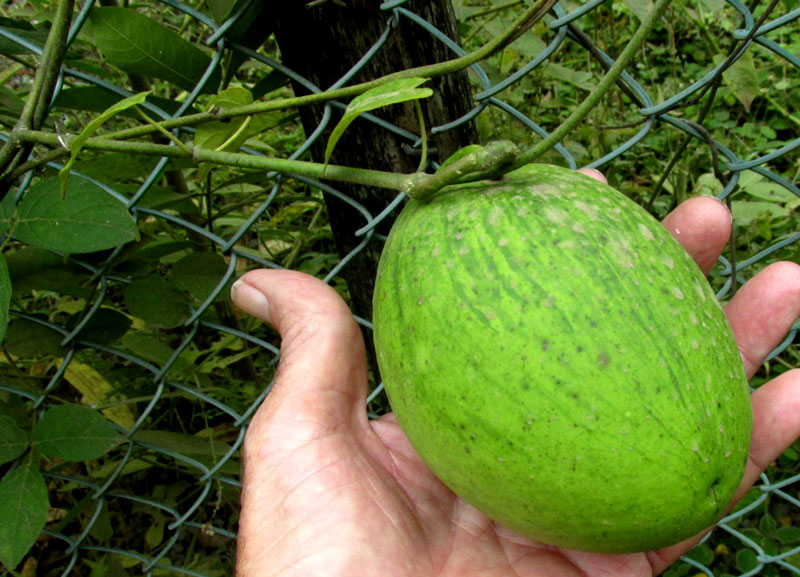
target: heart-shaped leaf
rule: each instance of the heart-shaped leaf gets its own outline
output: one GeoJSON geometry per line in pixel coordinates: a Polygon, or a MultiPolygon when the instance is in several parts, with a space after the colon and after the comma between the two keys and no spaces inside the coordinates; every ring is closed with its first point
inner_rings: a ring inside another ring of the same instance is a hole
{"type": "Polygon", "coordinates": [[[15,208],[13,195],[7,195],[0,205],[0,234],[6,233],[9,228],[13,228],[13,235],[21,242],[51,251],[69,254],[89,253],[115,247],[138,238],[138,230],[135,222],[125,205],[97,185],[74,175],[69,175],[69,193],[65,198],[61,196],[59,178],[52,178],[41,181],[30,188],[19,204],[15,208]]]}
{"type": "Polygon", "coordinates": [[[46,522],[49,508],[49,501],[46,485],[41,473],[33,463],[28,463],[8,473],[0,482],[0,519],[4,519],[0,526],[0,561],[9,569],[14,569],[34,544],[46,522]]]}
{"type": "Polygon", "coordinates": [[[94,409],[85,406],[73,404],[65,404],[52,407],[37,424],[33,438],[39,450],[47,455],[71,461],[81,461],[99,458],[122,441],[122,437],[114,426],[94,409]]]}

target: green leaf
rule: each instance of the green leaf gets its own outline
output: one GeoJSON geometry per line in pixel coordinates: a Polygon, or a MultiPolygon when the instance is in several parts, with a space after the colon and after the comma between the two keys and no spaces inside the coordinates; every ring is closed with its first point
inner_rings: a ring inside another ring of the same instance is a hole
{"type": "MultiPolygon", "coordinates": [[[[99,86],[74,86],[60,91],[53,106],[59,109],[67,109],[95,113],[101,113],[124,98],[119,95],[99,86]]],[[[171,115],[175,115],[183,103],[150,94],[146,100],[171,115]]],[[[120,116],[135,116],[134,112],[129,110],[120,112],[120,116]]],[[[197,112],[197,108],[192,108],[192,112],[197,112]]]]}
{"type": "Polygon", "coordinates": [[[720,18],[724,9],[726,4],[725,0],[701,0],[701,4],[706,8],[711,11],[712,15],[716,18],[720,18]]]}
{"type": "Polygon", "coordinates": [[[756,555],[754,551],[750,549],[740,549],[736,555],[736,565],[739,570],[743,572],[749,572],[755,569],[759,563],[756,555]]]}
{"type": "MultiPolygon", "coordinates": [[[[203,302],[218,285],[227,270],[227,265],[221,255],[209,252],[193,252],[175,263],[172,268],[171,277],[175,283],[190,294],[198,301],[203,302]]],[[[228,293],[224,289],[220,294],[224,295],[228,293]]]]}
{"type": "MultiPolygon", "coordinates": [[[[235,151],[245,143],[250,137],[260,133],[266,128],[277,123],[280,119],[280,115],[267,113],[231,119],[225,122],[217,121],[203,123],[196,129],[194,143],[196,147],[222,151],[235,151]]],[[[232,86],[213,97],[209,103],[208,109],[221,108],[232,108],[253,103],[253,94],[248,90],[239,86],[232,86]]],[[[198,179],[202,180],[206,175],[213,165],[204,162],[198,172],[198,179]]]]}
{"type": "Polygon", "coordinates": [[[221,24],[230,13],[237,0],[208,0],[207,4],[210,10],[212,16],[217,23],[221,24]]]}
{"type": "Polygon", "coordinates": [[[196,245],[192,241],[173,240],[169,238],[167,239],[159,239],[145,245],[137,252],[136,256],[141,259],[157,261],[192,248],[196,245]]]}
{"type": "MultiPolygon", "coordinates": [[[[93,313],[91,317],[83,327],[79,334],[81,339],[82,338],[98,344],[111,344],[125,335],[132,325],[132,321],[127,316],[115,309],[107,307],[101,307],[93,313]]],[[[82,312],[74,315],[67,320],[66,326],[70,331],[81,321],[84,315],[82,312]]]]}
{"type": "Polygon", "coordinates": [[[747,225],[760,218],[766,215],[770,215],[777,218],[787,217],[792,213],[789,208],[770,202],[761,202],[733,201],[731,204],[731,209],[735,222],[740,225],[747,225]]]}
{"type": "Polygon", "coordinates": [[[127,98],[118,101],[88,123],[84,128],[69,144],[70,154],[70,158],[64,166],[59,172],[59,178],[61,191],[61,195],[65,196],[71,169],[78,155],[90,137],[108,120],[118,113],[139,104],[143,103],[150,93],[150,91],[139,93],[127,98]]]}
{"type": "MultiPolygon", "coordinates": [[[[120,347],[134,354],[142,359],[162,365],[167,362],[174,352],[174,349],[167,343],[161,340],[157,335],[137,331],[126,334],[120,342],[120,347]]],[[[173,365],[173,368],[181,368],[185,366],[184,360],[180,356],[173,365]]]]}
{"type": "Polygon", "coordinates": [[[0,415],[0,465],[12,461],[25,453],[30,444],[27,434],[23,430],[19,428],[14,420],[8,416],[0,415]]]}
{"type": "MultiPolygon", "coordinates": [[[[125,72],[156,78],[170,82],[187,91],[193,90],[202,77],[211,62],[210,57],[199,48],[163,25],[131,8],[117,7],[97,7],[92,10],[90,18],[93,24],[95,41],[99,49],[112,64],[125,72]]],[[[212,77],[206,85],[212,88],[217,81],[212,77]]]]}
{"type": "Polygon", "coordinates": [[[417,88],[428,80],[424,78],[410,78],[391,81],[367,91],[353,99],[347,107],[343,116],[330,135],[325,152],[325,163],[327,164],[337,143],[348,126],[361,114],[386,106],[428,97],[434,93],[430,88],[417,88]]]}
{"type": "Polygon", "coordinates": [[[9,312],[12,290],[7,261],[1,253],[0,256],[0,344],[5,337],[9,318],[9,312]]]}
{"type": "Polygon", "coordinates": [[[230,446],[226,443],[217,439],[164,430],[140,430],[133,435],[133,440],[152,444],[186,456],[203,456],[215,458],[219,458],[223,456],[230,450],[230,446]]]}
{"type": "Polygon", "coordinates": [[[135,280],[128,284],[124,291],[124,299],[130,313],[143,320],[149,325],[162,328],[174,328],[180,326],[191,314],[188,306],[187,299],[176,286],[160,276],[155,276],[135,280]]]}
{"type": "Polygon", "coordinates": [[[43,476],[33,463],[28,463],[8,473],[0,482],[0,519],[4,519],[0,525],[0,560],[8,569],[13,570],[28,552],[35,542],[46,523],[49,507],[47,488],[43,476]]]}
{"type": "MultiPolygon", "coordinates": [[[[131,196],[138,191],[139,186],[130,182],[146,178],[155,169],[159,159],[153,156],[118,153],[101,153],[84,156],[75,162],[73,169],[84,175],[109,185],[113,184],[114,189],[118,192],[127,196],[131,196]]],[[[137,208],[142,205],[137,204],[137,208]]]]}
{"type": "Polygon", "coordinates": [[[69,363],[64,373],[64,379],[75,389],[81,393],[81,403],[88,406],[105,405],[111,405],[101,409],[101,413],[112,422],[127,430],[132,428],[136,420],[129,405],[123,402],[118,403],[114,401],[121,401],[125,398],[114,392],[114,387],[105,376],[90,365],[79,362],[73,358],[69,363]]]}
{"type": "Polygon", "coordinates": [[[698,177],[694,191],[696,195],[714,196],[718,195],[724,190],[724,186],[716,177],[713,173],[704,173],[698,177]]]}
{"type": "Polygon", "coordinates": [[[775,532],[775,538],[779,540],[782,544],[795,544],[800,542],[800,528],[790,526],[786,527],[782,527],[778,528],[775,532]]]}
{"type": "Polygon", "coordinates": [[[759,522],[759,529],[761,533],[767,536],[771,536],[777,528],[777,522],[773,516],[766,514],[762,516],[759,522]]]}
{"type": "Polygon", "coordinates": [[[590,72],[576,70],[550,62],[545,71],[548,76],[563,83],[570,84],[579,88],[590,92],[594,90],[596,86],[592,81],[592,73],[590,72]]]}
{"type": "MultiPolygon", "coordinates": [[[[191,197],[171,189],[158,186],[151,186],[139,200],[136,205],[137,208],[147,208],[159,210],[165,210],[167,209],[193,215],[200,215],[199,209],[191,197]]],[[[126,185],[121,185],[116,188],[121,191],[126,189],[126,185]]]]}
{"type": "Polygon", "coordinates": [[[90,278],[90,273],[86,270],[60,256],[35,247],[27,246],[5,255],[7,260],[11,281],[14,291],[17,296],[29,293],[33,290],[46,290],[66,294],[80,298],[87,298],[90,294],[90,290],[81,285],[90,278]]]}
{"type": "Polygon", "coordinates": [[[785,203],[793,208],[800,204],[800,198],[782,186],[772,181],[753,171],[743,171],[740,175],[739,186],[741,190],[750,195],[765,200],[780,203],[785,203]]]}
{"type": "MultiPolygon", "coordinates": [[[[752,51],[745,51],[728,69],[723,72],[723,80],[725,84],[748,112],[750,111],[751,104],[759,92],[759,84],[752,51]]],[[[713,60],[717,66],[726,59],[721,55],[715,55],[713,60]]]]}
{"type": "Polygon", "coordinates": [[[149,526],[144,535],[144,540],[150,550],[155,550],[162,542],[164,538],[165,528],[166,522],[163,515],[156,509],[153,514],[153,519],[149,522],[149,526]]]}
{"type": "MultiPolygon", "coordinates": [[[[28,20],[0,17],[0,26],[7,30],[37,46],[43,46],[47,38],[49,31],[49,26],[43,25],[34,27],[28,20]]],[[[30,54],[29,49],[3,36],[0,36],[0,54],[9,55],[30,54]]]]}
{"type": "Polygon", "coordinates": [[[713,562],[714,554],[712,550],[706,545],[699,545],[691,549],[687,554],[687,556],[697,562],[708,566],[713,562]]]}
{"type": "Polygon", "coordinates": [[[246,105],[253,103],[253,98],[251,92],[246,88],[239,86],[232,86],[215,95],[211,98],[208,104],[208,109],[212,109],[213,107],[228,108],[246,105]]]}
{"type": "Polygon", "coordinates": [[[112,424],[93,408],[75,404],[65,404],[52,407],[37,424],[34,435],[34,440],[38,448],[43,454],[71,461],[81,461],[99,458],[119,444],[124,439],[112,424]]]}
{"type": "Polygon", "coordinates": [[[21,242],[44,249],[67,254],[89,253],[118,246],[138,238],[138,231],[136,224],[125,205],[91,182],[71,175],[69,179],[70,194],[62,198],[58,178],[52,178],[41,181],[30,188],[15,210],[13,195],[7,195],[0,205],[0,234],[12,227],[14,236],[21,242]]]}
{"type": "Polygon", "coordinates": [[[623,0],[624,5],[629,9],[631,13],[635,15],[640,21],[644,21],[653,7],[653,0],[623,0]]]}
{"type": "Polygon", "coordinates": [[[64,356],[64,351],[60,344],[63,338],[62,334],[36,322],[23,318],[14,318],[9,324],[4,346],[7,351],[14,356],[27,359],[45,356],[64,356]]]}
{"type": "Polygon", "coordinates": [[[254,98],[259,98],[270,92],[279,88],[289,82],[289,77],[287,76],[281,71],[277,69],[273,69],[264,77],[252,87],[251,91],[254,98]]]}
{"type": "MultiPolygon", "coordinates": [[[[243,131],[247,129],[251,121],[251,117],[233,118],[226,122],[216,121],[204,123],[195,130],[194,146],[214,150],[234,150],[245,141],[239,138],[243,131]],[[238,145],[234,147],[233,139],[237,139],[238,145]]],[[[239,87],[232,87],[217,95],[211,100],[208,109],[218,108],[230,108],[249,104],[253,102],[252,94],[246,89],[239,87]]]]}

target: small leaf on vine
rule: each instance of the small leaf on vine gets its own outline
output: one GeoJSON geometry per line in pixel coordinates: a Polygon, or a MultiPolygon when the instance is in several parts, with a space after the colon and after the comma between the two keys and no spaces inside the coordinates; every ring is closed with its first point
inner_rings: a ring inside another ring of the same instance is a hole
{"type": "Polygon", "coordinates": [[[325,152],[325,164],[327,165],[337,143],[349,125],[359,116],[364,113],[393,104],[417,100],[431,96],[434,92],[429,88],[417,88],[429,79],[422,78],[405,78],[391,81],[369,90],[354,98],[347,107],[343,116],[330,135],[325,152]]]}
{"type": "Polygon", "coordinates": [[[59,172],[59,177],[61,193],[62,197],[65,197],[70,171],[78,155],[88,140],[105,122],[118,113],[136,105],[143,103],[150,92],[148,91],[139,93],[119,101],[108,108],[102,113],[87,124],[81,132],[69,143],[70,157],[67,163],[59,172]]]}

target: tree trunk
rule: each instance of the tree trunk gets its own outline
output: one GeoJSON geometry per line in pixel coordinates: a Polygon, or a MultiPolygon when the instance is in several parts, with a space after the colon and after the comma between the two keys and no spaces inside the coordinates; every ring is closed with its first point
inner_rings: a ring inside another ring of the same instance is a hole
{"type": "MultiPolygon", "coordinates": [[[[329,1],[309,8],[305,0],[286,0],[273,4],[270,15],[284,64],[322,89],[328,88],[348,72],[385,32],[392,13],[379,10],[380,2],[373,0],[346,0],[342,3],[329,1]]],[[[330,161],[334,164],[406,173],[418,170],[419,156],[409,152],[409,141],[369,121],[358,119],[348,129],[337,145],[330,161]]],[[[455,54],[423,28],[401,17],[398,25],[392,29],[387,42],[348,83],[352,84],[374,79],[393,72],[452,59],[455,54]]],[[[427,130],[456,120],[474,107],[466,71],[427,82],[435,95],[421,101],[427,130]]],[[[341,273],[348,285],[354,313],[363,318],[371,320],[371,302],[381,243],[372,241],[350,261],[341,273]]],[[[354,232],[366,224],[363,215],[332,195],[325,194],[325,198],[332,229],[340,256],[348,255],[364,238],[355,236],[354,232]]],[[[458,42],[456,20],[449,0],[413,0],[404,6],[458,42]]],[[[442,160],[461,147],[479,141],[475,122],[466,122],[454,129],[439,133],[428,140],[432,153],[442,160]]],[[[362,205],[375,217],[395,196],[392,192],[355,185],[335,184],[337,189],[362,205]]],[[[380,108],[375,115],[415,134],[419,134],[419,124],[413,103],[380,108]]],[[[299,110],[306,135],[316,130],[322,118],[324,106],[309,106],[299,110]]],[[[326,129],[310,149],[314,161],[322,162],[328,136],[342,114],[334,107],[334,114],[326,129]]],[[[375,380],[379,380],[370,335],[366,336],[368,355],[375,380]]],[[[378,227],[378,233],[386,234],[393,219],[389,218],[378,227]]],[[[297,95],[308,93],[302,86],[294,85],[297,95]]]]}

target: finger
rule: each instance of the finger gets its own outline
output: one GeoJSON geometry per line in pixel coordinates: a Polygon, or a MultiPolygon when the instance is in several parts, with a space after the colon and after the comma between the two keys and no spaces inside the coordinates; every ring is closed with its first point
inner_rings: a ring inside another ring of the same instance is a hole
{"type": "Polygon", "coordinates": [[[759,475],[793,443],[800,437],[800,369],[795,369],[782,374],[752,393],[753,409],[753,429],[750,456],[742,484],[737,495],[737,499],[742,497],[747,490],[757,479],[759,475]]]}
{"type": "Polygon", "coordinates": [[[725,309],[743,359],[748,378],[752,376],[762,364],[767,356],[785,337],[793,324],[800,316],[800,265],[790,262],[779,262],[770,265],[758,273],[738,290],[725,309]]]}
{"type": "MultiPolygon", "coordinates": [[[[728,511],[746,494],[764,470],[800,437],[800,369],[794,369],[779,376],[757,390],[751,395],[753,408],[753,429],[751,440],[750,454],[741,483],[729,507],[728,511]]],[[[655,574],[659,574],[700,541],[708,530],[701,534],[675,545],[647,554],[655,574]]]]}
{"type": "Polygon", "coordinates": [[[726,206],[714,197],[694,197],[683,202],[663,220],[663,224],[667,229],[693,258],[706,276],[710,272],[729,239],[731,232],[732,220],[731,215],[726,206]]]}
{"type": "Polygon", "coordinates": [[[364,407],[367,384],[366,357],[362,335],[347,306],[335,290],[316,278],[296,271],[280,270],[255,270],[244,275],[233,285],[231,294],[234,303],[244,311],[270,324],[281,336],[281,360],[268,403],[273,411],[281,411],[291,419],[312,423],[318,434],[341,427],[343,423],[367,425],[364,407]]]}

